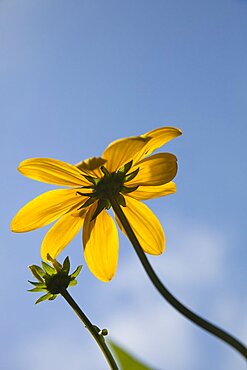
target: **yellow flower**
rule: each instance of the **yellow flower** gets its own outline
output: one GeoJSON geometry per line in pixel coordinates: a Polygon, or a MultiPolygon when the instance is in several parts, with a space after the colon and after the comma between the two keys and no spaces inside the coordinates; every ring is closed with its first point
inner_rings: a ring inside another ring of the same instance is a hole
{"type": "MultiPolygon", "coordinates": [[[[106,210],[111,209],[111,200],[115,199],[121,207],[145,253],[157,255],[164,251],[165,243],[164,233],[160,222],[150,209],[139,201],[171,194],[176,191],[176,185],[171,180],[175,177],[177,170],[177,164],[176,157],[169,153],[160,153],[149,156],[153,151],[182,133],[179,129],[171,127],[162,127],[149,132],[144,135],[116,140],[109,145],[100,157],[94,157],[73,165],[55,159],[45,158],[34,158],[25,160],[21,162],[18,169],[24,176],[47,183],[70,187],[65,189],[52,190],[38,196],[23,207],[16,215],[12,221],[11,228],[13,232],[27,232],[44,226],[58,220],[47,233],[42,243],[41,250],[41,257],[47,261],[48,255],[54,259],[67,245],[83,226],[83,234],[84,256],[90,270],[99,279],[103,281],[110,281],[115,274],[118,258],[118,235],[116,225],[106,210]]],[[[117,217],[115,218],[121,230],[125,232],[117,217]]]]}

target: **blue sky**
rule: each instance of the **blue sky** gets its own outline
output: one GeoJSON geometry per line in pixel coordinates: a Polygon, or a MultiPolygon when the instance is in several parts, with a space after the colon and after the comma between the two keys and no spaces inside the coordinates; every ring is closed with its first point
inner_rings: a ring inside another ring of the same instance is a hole
{"type": "MultiPolygon", "coordinates": [[[[16,170],[18,163],[25,158],[42,156],[55,158],[74,163],[88,157],[100,155],[106,146],[117,138],[140,134],[161,126],[173,126],[181,128],[184,135],[166,145],[165,150],[178,156],[177,194],[147,202],[162,222],[167,238],[167,250],[161,257],[149,257],[167,287],[189,307],[246,341],[246,304],[244,300],[246,276],[246,121],[247,111],[246,96],[247,74],[247,4],[244,0],[184,1],[180,0],[148,1],[95,1],[1,0],[0,5],[0,96],[2,192],[1,209],[2,231],[1,262],[2,272],[0,320],[2,357],[0,361],[2,370],[25,370],[42,369],[46,360],[47,368],[85,370],[107,369],[99,350],[62,299],[34,306],[36,296],[26,293],[30,276],[27,265],[40,263],[39,247],[48,227],[27,234],[14,234],[9,231],[9,223],[18,209],[37,195],[53,187],[22,177],[16,170]]],[[[128,240],[121,235],[119,264],[116,276],[111,283],[105,284],[95,279],[88,270],[84,262],[80,234],[60,256],[69,255],[73,266],[83,263],[84,267],[77,286],[71,292],[94,323],[109,330],[111,337],[159,370],[203,370],[218,368],[244,370],[244,361],[237,353],[184,319],[164,302],[149,282],[128,240]]]]}

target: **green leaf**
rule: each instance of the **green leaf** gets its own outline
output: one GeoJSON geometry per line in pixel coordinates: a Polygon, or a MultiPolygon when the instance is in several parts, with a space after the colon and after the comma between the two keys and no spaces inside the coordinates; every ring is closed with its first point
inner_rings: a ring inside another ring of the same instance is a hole
{"type": "Polygon", "coordinates": [[[41,302],[51,298],[53,295],[54,294],[48,293],[44,295],[39,298],[35,303],[36,304],[40,303],[41,302]]]}
{"type": "Polygon", "coordinates": [[[45,287],[36,287],[27,291],[30,292],[40,292],[47,291],[47,288],[45,287]]]}
{"type": "Polygon", "coordinates": [[[118,172],[125,174],[129,171],[132,165],[133,161],[132,159],[131,161],[125,164],[125,165],[118,169],[118,172]]]}
{"type": "Polygon", "coordinates": [[[69,257],[66,257],[63,263],[62,271],[66,273],[67,275],[69,272],[70,268],[70,264],[69,257]]]}
{"type": "Polygon", "coordinates": [[[71,280],[68,286],[71,287],[77,285],[77,281],[76,280],[72,280],[72,282],[71,280]]]}
{"type": "Polygon", "coordinates": [[[106,206],[106,201],[104,200],[99,200],[97,206],[97,207],[91,219],[91,221],[95,219],[103,210],[106,206]]]}
{"type": "Polygon", "coordinates": [[[125,182],[127,182],[133,179],[134,178],[135,178],[139,171],[139,168],[136,169],[136,170],[125,176],[124,181],[125,182]]]}
{"type": "Polygon", "coordinates": [[[44,282],[43,281],[42,277],[46,274],[45,273],[42,269],[42,268],[36,265],[30,265],[29,268],[36,279],[40,281],[40,282],[44,282]]]}
{"type": "Polygon", "coordinates": [[[54,294],[49,298],[47,299],[51,301],[56,299],[58,295],[59,294],[54,294]]]}
{"type": "Polygon", "coordinates": [[[82,265],[79,265],[76,269],[70,276],[70,278],[74,279],[75,278],[80,274],[82,267],[82,265]]]}
{"type": "Polygon", "coordinates": [[[43,261],[41,262],[42,264],[42,266],[45,271],[48,275],[54,275],[56,272],[55,268],[51,267],[50,265],[43,261]]]}
{"type": "Polygon", "coordinates": [[[84,174],[83,176],[90,182],[94,185],[98,185],[97,184],[100,180],[97,178],[93,178],[95,177],[89,176],[84,174]]]}
{"type": "Polygon", "coordinates": [[[126,207],[126,202],[124,196],[122,194],[118,194],[117,197],[118,204],[124,206],[122,207],[126,207]]]}
{"type": "Polygon", "coordinates": [[[87,207],[92,204],[97,200],[97,197],[93,196],[91,196],[88,200],[83,203],[82,206],[81,206],[77,209],[79,210],[83,208],[87,207]]]}
{"type": "Polygon", "coordinates": [[[45,287],[46,286],[44,282],[36,282],[30,281],[28,280],[29,283],[35,286],[40,287],[45,287]]]}
{"type": "Polygon", "coordinates": [[[107,169],[103,166],[100,167],[100,168],[103,173],[105,176],[109,176],[110,174],[107,169]]]}
{"type": "Polygon", "coordinates": [[[116,357],[120,366],[121,370],[154,370],[154,369],[145,365],[130,354],[114,342],[112,341],[108,341],[108,342],[116,357]]]}
{"type": "Polygon", "coordinates": [[[138,190],[136,189],[140,186],[138,185],[136,186],[130,187],[122,186],[121,188],[121,192],[125,194],[127,194],[136,190],[138,190]]]}

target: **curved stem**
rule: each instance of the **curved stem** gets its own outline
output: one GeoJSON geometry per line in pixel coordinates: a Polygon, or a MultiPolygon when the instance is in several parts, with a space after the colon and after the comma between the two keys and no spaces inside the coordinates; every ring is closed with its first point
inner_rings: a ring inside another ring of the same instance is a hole
{"type": "Polygon", "coordinates": [[[78,316],[85,326],[89,331],[101,349],[110,367],[110,369],[115,370],[119,370],[119,369],[102,335],[99,334],[96,328],[90,321],[80,308],[66,289],[61,292],[60,293],[67,302],[78,316]]]}
{"type": "Polygon", "coordinates": [[[156,288],[163,297],[177,310],[183,315],[193,322],[197,325],[206,330],[230,345],[246,358],[247,358],[247,350],[245,346],[239,341],[231,335],[226,332],[218,327],[207,321],[191,311],[176,299],[167,289],[163,284],[154,271],[141,247],[141,246],[134,233],[121,207],[118,203],[116,199],[112,198],[110,200],[112,207],[114,211],[121,223],[138,256],[144,268],[150,279],[156,288]]]}

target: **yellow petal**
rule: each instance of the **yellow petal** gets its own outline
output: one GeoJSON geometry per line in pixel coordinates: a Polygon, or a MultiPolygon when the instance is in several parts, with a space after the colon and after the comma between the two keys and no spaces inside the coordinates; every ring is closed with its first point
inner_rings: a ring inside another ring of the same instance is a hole
{"type": "Polygon", "coordinates": [[[22,161],[17,169],[25,176],[35,180],[40,181],[47,183],[65,186],[80,186],[89,185],[89,182],[85,178],[80,170],[75,166],[55,159],[45,158],[33,158],[22,161]]]}
{"type": "Polygon", "coordinates": [[[77,205],[79,206],[84,203],[87,197],[80,196],[76,195],[76,189],[59,189],[46,192],[33,199],[22,208],[21,208],[12,221],[11,226],[11,230],[15,232],[25,232],[33,230],[39,228],[48,224],[54,221],[61,216],[77,205]]]}
{"type": "Polygon", "coordinates": [[[155,150],[159,148],[171,140],[181,135],[182,133],[183,132],[179,129],[174,127],[161,127],[148,132],[141,136],[145,138],[150,138],[150,139],[147,143],[145,148],[145,152],[143,153],[142,157],[144,157],[150,154],[155,150]]]}
{"type": "Polygon", "coordinates": [[[134,198],[138,200],[145,200],[158,197],[164,196],[175,193],[176,191],[176,184],[172,181],[165,184],[158,186],[140,186],[134,191],[130,193],[128,193],[128,196],[134,198]]]}
{"type": "Polygon", "coordinates": [[[95,211],[97,204],[93,204],[90,208],[86,215],[83,230],[83,235],[84,253],[85,259],[90,270],[97,278],[105,282],[110,281],[113,277],[117,268],[118,256],[118,235],[116,226],[113,220],[104,209],[95,219],[91,221],[93,215],[95,211]]]}
{"type": "Polygon", "coordinates": [[[135,159],[137,155],[139,159],[139,154],[141,150],[145,147],[146,143],[151,139],[138,136],[134,137],[120,139],[115,141],[110,144],[103,153],[102,157],[107,160],[106,167],[109,172],[113,172],[115,171],[125,164],[135,159]]]}
{"type": "MultiPolygon", "coordinates": [[[[121,207],[131,226],[144,252],[155,255],[159,255],[164,251],[165,245],[165,239],[164,232],[160,223],[158,219],[150,209],[144,204],[136,200],[129,197],[130,196],[125,196],[126,203],[126,207],[121,207]]],[[[122,231],[126,234],[126,233],[117,217],[116,218],[119,226],[122,231]]]]}
{"type": "Polygon", "coordinates": [[[103,174],[100,168],[101,168],[101,166],[105,165],[106,161],[106,160],[100,157],[92,157],[82,161],[75,165],[78,168],[83,171],[87,173],[87,175],[94,177],[99,178],[103,177],[103,174]]]}
{"type": "Polygon", "coordinates": [[[132,172],[139,167],[139,172],[134,179],[126,183],[126,186],[142,185],[145,186],[155,186],[164,184],[170,182],[175,176],[177,172],[177,162],[176,158],[173,154],[167,153],[158,153],[142,160],[137,163],[131,170],[132,172]]]}
{"type": "Polygon", "coordinates": [[[80,216],[74,216],[69,213],[62,216],[53,226],[48,232],[43,240],[41,248],[41,256],[43,260],[47,261],[47,257],[48,253],[54,260],[58,255],[69,243],[77,234],[79,232],[83,225],[85,213],[87,211],[83,210],[80,212],[80,216]]]}

